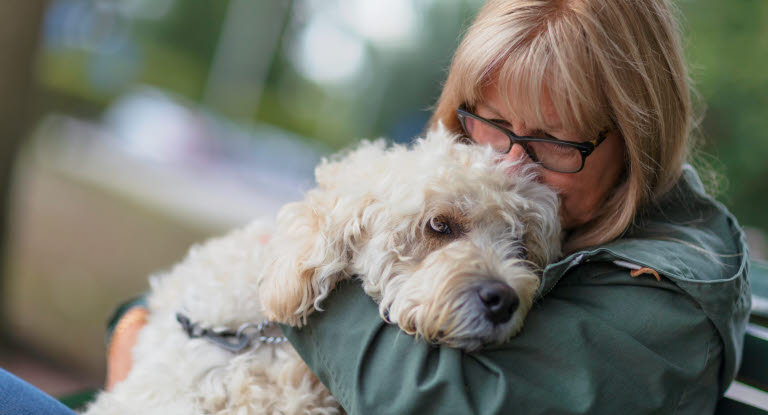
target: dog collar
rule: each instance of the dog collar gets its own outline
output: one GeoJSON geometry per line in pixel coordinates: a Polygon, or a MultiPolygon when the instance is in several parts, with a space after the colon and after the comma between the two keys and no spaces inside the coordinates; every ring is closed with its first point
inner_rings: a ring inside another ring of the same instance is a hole
{"type": "Polygon", "coordinates": [[[266,320],[258,324],[250,323],[246,323],[242,325],[236,330],[232,330],[225,328],[205,328],[200,326],[199,323],[194,323],[185,315],[181,313],[177,313],[176,318],[184,331],[190,338],[204,338],[210,341],[216,345],[234,353],[238,353],[248,347],[251,343],[256,342],[264,344],[279,344],[287,342],[287,338],[283,336],[268,336],[265,331],[271,328],[278,327],[276,323],[266,320]]]}

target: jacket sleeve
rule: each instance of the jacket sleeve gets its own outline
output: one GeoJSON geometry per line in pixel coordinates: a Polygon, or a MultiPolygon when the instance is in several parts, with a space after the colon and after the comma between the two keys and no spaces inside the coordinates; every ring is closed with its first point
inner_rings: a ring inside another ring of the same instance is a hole
{"type": "Polygon", "coordinates": [[[341,284],[324,305],[325,310],[311,314],[307,327],[300,329],[283,326],[283,331],[302,357],[350,414],[491,414],[515,412],[529,414],[712,413],[718,396],[717,378],[722,358],[722,344],[713,326],[695,303],[667,280],[631,278],[627,272],[613,268],[584,277],[567,276],[549,293],[534,305],[520,334],[505,344],[470,353],[445,347],[424,344],[381,320],[375,303],[364,294],[358,282],[341,284]]]}

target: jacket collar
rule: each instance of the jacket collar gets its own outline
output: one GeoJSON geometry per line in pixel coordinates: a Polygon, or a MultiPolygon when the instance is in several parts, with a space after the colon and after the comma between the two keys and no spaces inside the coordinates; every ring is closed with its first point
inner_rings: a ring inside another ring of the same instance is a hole
{"type": "Polygon", "coordinates": [[[747,278],[749,255],[744,233],[731,213],[722,205],[706,194],[696,173],[690,166],[686,166],[680,179],[674,188],[638,213],[634,226],[622,237],[604,245],[573,253],[545,268],[536,298],[541,298],[551,291],[567,272],[586,262],[614,263],[618,261],[650,268],[667,278],[698,304],[716,328],[723,342],[725,358],[721,376],[721,393],[732,380],[741,359],[741,349],[745,327],[751,305],[751,295],[747,278]]]}

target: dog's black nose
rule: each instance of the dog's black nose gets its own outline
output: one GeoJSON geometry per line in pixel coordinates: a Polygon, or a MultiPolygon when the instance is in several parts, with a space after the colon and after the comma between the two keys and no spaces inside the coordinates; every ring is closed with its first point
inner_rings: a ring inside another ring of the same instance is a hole
{"type": "Polygon", "coordinates": [[[513,288],[506,284],[500,281],[489,281],[481,283],[477,289],[477,293],[485,310],[486,317],[494,324],[502,324],[509,321],[519,304],[519,299],[513,288]]]}

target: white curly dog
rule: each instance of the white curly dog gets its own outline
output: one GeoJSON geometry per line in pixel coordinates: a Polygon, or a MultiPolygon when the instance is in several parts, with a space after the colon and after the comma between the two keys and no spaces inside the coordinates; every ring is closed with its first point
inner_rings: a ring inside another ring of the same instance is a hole
{"type": "Polygon", "coordinates": [[[101,393],[86,414],[343,414],[343,410],[287,343],[276,345],[254,342],[240,352],[230,352],[204,338],[191,338],[176,320],[179,312],[200,327],[236,329],[242,325],[267,319],[300,327],[312,312],[321,311],[322,302],[342,279],[360,278],[365,292],[378,302],[381,317],[420,339],[469,350],[507,340],[520,329],[538,285],[540,269],[560,254],[560,233],[556,195],[524,170],[511,175],[511,164],[502,161],[488,149],[464,144],[440,127],[408,148],[398,145],[388,147],[381,141],[366,144],[322,164],[316,169],[317,186],[301,201],[284,206],[272,227],[260,221],[191,249],[187,257],[169,272],[151,277],[148,324],[140,331],[130,375],[110,392],[101,393]]]}

